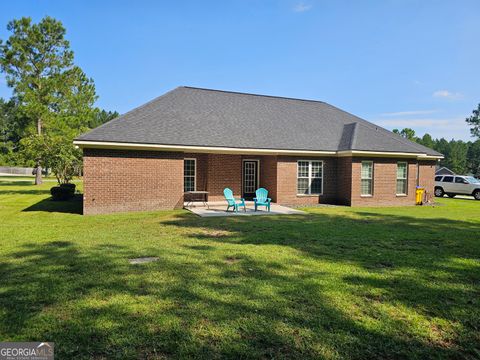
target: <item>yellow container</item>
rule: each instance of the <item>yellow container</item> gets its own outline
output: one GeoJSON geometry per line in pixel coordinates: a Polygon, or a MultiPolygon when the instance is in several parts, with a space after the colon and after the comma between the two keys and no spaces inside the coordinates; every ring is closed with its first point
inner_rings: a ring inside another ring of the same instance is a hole
{"type": "Polygon", "coordinates": [[[423,188],[417,187],[416,192],[416,205],[421,205],[423,204],[423,200],[425,189],[423,188]]]}

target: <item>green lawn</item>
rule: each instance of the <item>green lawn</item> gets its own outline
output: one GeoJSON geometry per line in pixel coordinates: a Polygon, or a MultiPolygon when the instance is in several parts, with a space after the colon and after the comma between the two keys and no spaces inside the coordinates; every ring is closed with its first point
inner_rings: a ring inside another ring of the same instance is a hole
{"type": "Polygon", "coordinates": [[[54,341],[57,359],[74,358],[102,359],[121,358],[231,358],[420,359],[435,358],[480,359],[480,201],[441,198],[437,207],[373,208],[309,208],[306,215],[261,217],[199,218],[184,211],[155,212],[83,217],[79,200],[66,203],[48,201],[51,182],[35,188],[29,181],[3,177],[0,181],[0,341],[54,341]],[[127,258],[156,255],[160,261],[139,265],[130,265],[127,258]]]}

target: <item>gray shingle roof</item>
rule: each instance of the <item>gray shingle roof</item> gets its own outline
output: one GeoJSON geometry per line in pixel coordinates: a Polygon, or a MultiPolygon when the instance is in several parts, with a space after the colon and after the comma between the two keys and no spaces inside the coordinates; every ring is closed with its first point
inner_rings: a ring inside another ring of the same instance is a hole
{"type": "Polygon", "coordinates": [[[150,144],[245,148],[265,149],[331,151],[350,150],[421,153],[437,156],[442,155],[433,150],[407,140],[389,131],[346,112],[324,102],[196,88],[188,87],[179,87],[77,138],[84,141],[119,142],[150,144]]]}

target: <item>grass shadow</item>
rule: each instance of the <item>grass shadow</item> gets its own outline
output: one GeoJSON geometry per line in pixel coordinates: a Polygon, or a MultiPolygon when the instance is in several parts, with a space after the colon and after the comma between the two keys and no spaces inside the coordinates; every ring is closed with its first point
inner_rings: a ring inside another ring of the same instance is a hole
{"type": "Polygon", "coordinates": [[[12,181],[0,179],[0,185],[5,186],[34,186],[34,181],[32,180],[14,180],[12,181]]]}
{"type": "MultiPolygon", "coordinates": [[[[306,269],[301,276],[286,273],[288,265],[262,262],[250,256],[240,255],[235,263],[221,262],[183,262],[158,254],[159,262],[131,267],[126,260],[131,254],[128,248],[116,245],[114,253],[102,247],[80,249],[71,241],[59,240],[45,244],[30,243],[11,255],[18,261],[0,261],[0,274],[3,278],[0,302],[0,335],[8,339],[42,329],[41,336],[55,342],[57,356],[61,358],[201,358],[246,358],[319,359],[318,345],[330,357],[360,359],[367,355],[372,359],[399,358],[453,358],[456,354],[454,350],[398,334],[378,332],[359,323],[338,309],[324,293],[325,289],[317,280],[326,273],[306,269]]],[[[401,320],[390,320],[398,326],[401,320]]]]}
{"type": "Polygon", "coordinates": [[[19,194],[24,195],[39,195],[50,194],[50,190],[46,189],[32,189],[28,190],[18,189],[13,190],[15,189],[2,188],[4,189],[0,189],[0,195],[15,195],[19,194]]]}
{"type": "MultiPolygon", "coordinates": [[[[479,335],[477,306],[480,295],[480,254],[478,240],[480,232],[480,223],[476,221],[391,214],[382,214],[374,211],[360,210],[350,214],[340,215],[326,212],[302,215],[262,218],[261,222],[246,218],[203,219],[193,218],[187,214],[179,216],[168,224],[189,230],[189,236],[209,246],[214,243],[227,244],[231,246],[271,246],[292,248],[315,261],[331,263],[349,267],[353,264],[369,275],[347,274],[340,280],[350,291],[368,302],[372,299],[379,306],[401,306],[421,316],[439,318],[449,323],[460,323],[461,327],[448,344],[443,344],[445,352],[440,351],[437,355],[443,358],[447,354],[468,358],[479,351],[475,346],[476,339],[479,335]],[[223,236],[209,235],[219,233],[223,236]],[[455,349],[460,352],[455,355],[455,349]]],[[[425,345],[415,344],[417,353],[405,354],[395,345],[390,349],[398,348],[398,357],[414,357],[423,353],[421,357],[428,358],[437,352],[433,344],[425,345]]],[[[395,327],[401,328],[405,326],[402,321],[389,319],[390,315],[380,313],[371,316],[385,318],[385,323],[396,323],[395,327]]],[[[354,330],[357,324],[350,324],[354,330]]],[[[385,357],[393,357],[384,352],[385,357]]],[[[294,283],[299,279],[290,279],[294,283]]]]}
{"type": "Polygon", "coordinates": [[[22,210],[24,212],[40,211],[41,212],[55,212],[62,213],[79,214],[83,214],[83,194],[75,194],[74,198],[66,201],[54,201],[50,198],[46,198],[22,210]]]}
{"type": "MultiPolygon", "coordinates": [[[[99,217],[29,216],[13,239],[6,235],[0,264],[0,338],[6,341],[33,339],[54,341],[58,358],[103,359],[218,359],[222,358],[293,359],[475,359],[479,352],[480,248],[478,244],[480,222],[437,217],[423,218],[410,215],[410,209],[401,214],[383,214],[378,210],[339,211],[315,210],[305,215],[256,217],[202,218],[183,212],[137,214],[99,217]],[[140,256],[158,257],[158,261],[130,266],[127,259],[140,256]],[[41,223],[30,222],[41,217],[41,223]],[[35,241],[25,240],[30,235],[35,241]]],[[[55,202],[45,199],[22,211],[68,212],[69,206],[81,206],[81,202],[55,202]]]]}

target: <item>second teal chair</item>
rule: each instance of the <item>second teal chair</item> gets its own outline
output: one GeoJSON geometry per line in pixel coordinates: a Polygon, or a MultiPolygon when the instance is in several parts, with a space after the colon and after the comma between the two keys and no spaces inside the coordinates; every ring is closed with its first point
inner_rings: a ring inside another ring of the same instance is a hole
{"type": "Polygon", "coordinates": [[[246,212],[246,208],[245,201],[243,198],[239,199],[235,199],[233,195],[233,191],[229,188],[225,188],[224,191],[224,195],[227,202],[228,203],[227,210],[227,212],[231,206],[235,212],[238,212],[238,208],[239,206],[243,206],[244,210],[244,212],[246,212]]]}
{"type": "Polygon", "coordinates": [[[268,190],[267,190],[263,188],[260,188],[256,190],[256,197],[254,198],[255,210],[256,212],[258,206],[265,206],[268,211],[270,212],[270,210],[271,198],[268,198],[268,190]]]}

